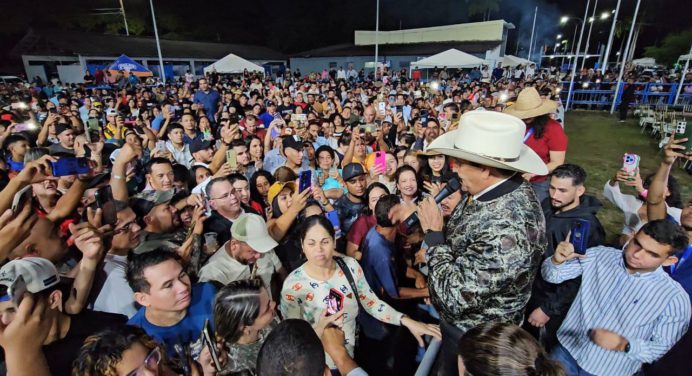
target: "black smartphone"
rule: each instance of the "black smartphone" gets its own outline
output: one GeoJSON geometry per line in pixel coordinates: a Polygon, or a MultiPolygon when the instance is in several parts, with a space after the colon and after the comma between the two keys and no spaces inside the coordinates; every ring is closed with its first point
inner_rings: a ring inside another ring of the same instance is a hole
{"type": "Polygon", "coordinates": [[[28,185],[15,193],[11,206],[11,211],[15,214],[22,210],[25,204],[32,202],[31,201],[33,194],[32,185],[28,185]]]}
{"type": "Polygon", "coordinates": [[[683,120],[679,120],[675,126],[675,134],[674,138],[679,139],[688,138],[684,145],[686,147],[685,151],[692,151],[692,126],[689,125],[687,121],[683,120]]]}
{"type": "Polygon", "coordinates": [[[312,183],[312,171],[310,170],[305,170],[300,173],[299,187],[299,191],[302,192],[311,187],[312,183]]]}
{"type": "Polygon", "coordinates": [[[110,185],[108,185],[98,189],[95,193],[96,207],[102,209],[102,224],[115,226],[117,219],[117,213],[114,202],[110,185]]]}
{"type": "Polygon", "coordinates": [[[206,343],[209,348],[212,359],[215,367],[218,372],[222,371],[222,367],[219,360],[218,350],[216,346],[216,342],[215,342],[213,333],[211,329],[210,324],[208,319],[206,319],[204,325],[202,332],[203,337],[203,341],[206,343]]]}

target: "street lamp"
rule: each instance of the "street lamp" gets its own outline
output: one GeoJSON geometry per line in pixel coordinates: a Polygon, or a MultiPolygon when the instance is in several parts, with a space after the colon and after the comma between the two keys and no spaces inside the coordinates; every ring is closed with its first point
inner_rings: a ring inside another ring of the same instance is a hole
{"type": "Polygon", "coordinates": [[[611,12],[603,12],[600,17],[601,20],[605,20],[609,18],[611,14],[611,12]]]}
{"type": "Polygon", "coordinates": [[[560,22],[562,24],[567,23],[570,18],[571,17],[566,16],[562,16],[564,17],[561,17],[560,22]]]}
{"type": "Polygon", "coordinates": [[[595,21],[595,17],[590,17],[588,20],[589,23],[593,23],[595,21]]]}
{"type": "Polygon", "coordinates": [[[562,38],[562,34],[558,34],[557,36],[557,40],[560,40],[562,38]]]}

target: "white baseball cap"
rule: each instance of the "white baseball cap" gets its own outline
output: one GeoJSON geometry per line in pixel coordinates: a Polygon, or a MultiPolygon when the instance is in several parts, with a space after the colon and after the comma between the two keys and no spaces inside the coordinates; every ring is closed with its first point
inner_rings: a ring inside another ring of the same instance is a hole
{"type": "Polygon", "coordinates": [[[266,223],[262,217],[256,214],[248,213],[243,213],[233,223],[231,227],[231,237],[236,240],[241,241],[246,243],[257,252],[262,253],[266,253],[278,246],[278,243],[269,235],[266,223]]]}
{"type": "Polygon", "coordinates": [[[6,286],[8,294],[12,298],[17,286],[17,281],[21,278],[26,286],[26,290],[31,293],[37,293],[47,289],[58,284],[60,280],[58,272],[54,264],[50,261],[44,258],[36,257],[25,257],[25,258],[13,260],[4,265],[0,270],[0,285],[6,286]]]}

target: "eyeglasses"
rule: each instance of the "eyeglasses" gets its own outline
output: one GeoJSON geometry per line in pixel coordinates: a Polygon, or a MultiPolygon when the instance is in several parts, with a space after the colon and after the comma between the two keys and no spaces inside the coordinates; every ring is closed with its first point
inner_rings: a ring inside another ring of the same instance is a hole
{"type": "Polygon", "coordinates": [[[132,220],[134,221],[131,221],[119,228],[114,230],[113,233],[115,235],[125,232],[129,231],[132,226],[136,224],[136,221],[132,220]]]}
{"type": "Polygon", "coordinates": [[[210,200],[223,200],[229,197],[231,193],[229,192],[215,198],[210,198],[210,200]]]}
{"type": "Polygon", "coordinates": [[[155,346],[148,354],[141,365],[137,368],[125,375],[128,376],[135,376],[142,375],[145,369],[151,371],[156,371],[161,360],[161,354],[159,348],[155,346]]]}

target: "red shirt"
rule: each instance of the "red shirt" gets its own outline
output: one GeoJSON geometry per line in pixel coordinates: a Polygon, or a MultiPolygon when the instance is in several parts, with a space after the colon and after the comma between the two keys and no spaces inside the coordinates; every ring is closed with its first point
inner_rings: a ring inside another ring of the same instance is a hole
{"type": "Polygon", "coordinates": [[[352,243],[358,245],[360,249],[360,247],[362,242],[366,236],[369,230],[376,225],[376,220],[374,215],[369,215],[361,214],[357,219],[352,226],[350,230],[347,235],[347,240],[352,243]]]}
{"type": "MultiPolygon", "coordinates": [[[[546,164],[550,162],[550,152],[565,152],[567,149],[568,140],[560,123],[555,120],[551,119],[544,126],[542,137],[536,140],[534,132],[526,141],[526,145],[536,152],[543,161],[546,164]]],[[[546,176],[542,176],[538,177],[534,177],[530,182],[540,182],[546,180],[546,176]]],[[[532,129],[529,124],[526,131],[527,133],[532,129]]]]}

